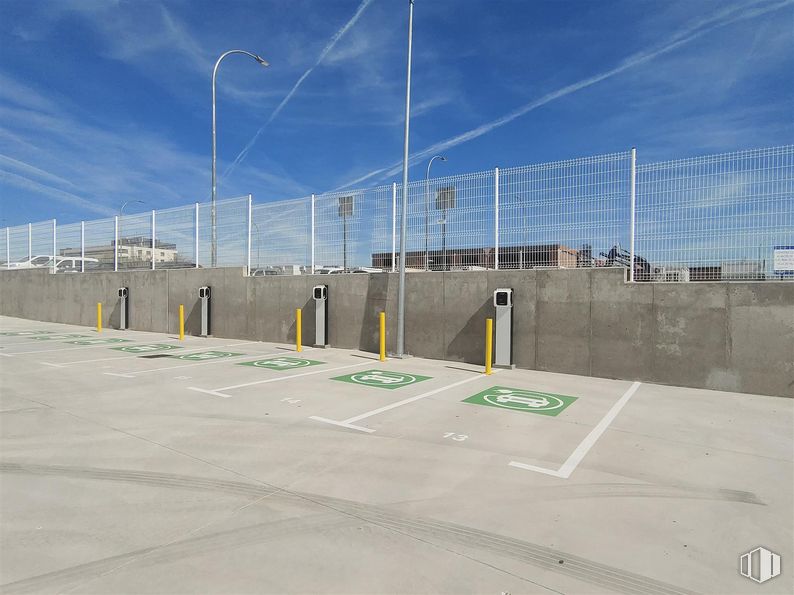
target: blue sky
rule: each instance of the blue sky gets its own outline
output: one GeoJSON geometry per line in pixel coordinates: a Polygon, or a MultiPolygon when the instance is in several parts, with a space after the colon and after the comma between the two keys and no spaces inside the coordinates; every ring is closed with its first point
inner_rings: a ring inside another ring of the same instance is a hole
{"type": "MultiPolygon", "coordinates": [[[[219,197],[253,194],[257,202],[294,198],[351,185],[372,186],[399,179],[402,150],[407,0],[181,1],[6,0],[0,4],[0,185],[2,227],[57,217],[61,223],[114,215],[125,200],[143,200],[126,208],[131,212],[208,200],[210,193],[210,81],[213,62],[225,49],[242,48],[263,55],[272,65],[266,70],[241,55],[224,60],[219,76],[218,117],[219,197]],[[264,126],[242,161],[229,167],[264,126]]],[[[428,157],[442,151],[450,161],[433,165],[436,176],[621,151],[637,145],[640,162],[790,143],[794,137],[794,0],[583,1],[521,1],[417,0],[415,8],[411,179],[423,178],[428,157]]]]}

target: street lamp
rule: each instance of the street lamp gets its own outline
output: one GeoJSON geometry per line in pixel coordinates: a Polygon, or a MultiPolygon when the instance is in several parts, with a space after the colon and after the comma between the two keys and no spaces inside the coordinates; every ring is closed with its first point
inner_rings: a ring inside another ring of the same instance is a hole
{"type": "Polygon", "coordinates": [[[429,226],[429,181],[430,169],[433,162],[436,159],[446,162],[447,158],[441,155],[434,155],[428,163],[426,174],[425,195],[425,271],[429,270],[429,248],[428,244],[429,226]]]}
{"type": "MultiPolygon", "coordinates": [[[[122,238],[122,229],[123,213],[124,209],[128,204],[133,203],[145,204],[144,201],[138,200],[128,200],[123,203],[120,209],[119,216],[118,232],[118,236],[116,239],[116,244],[115,248],[117,255],[117,260],[120,261],[120,257],[121,253],[119,249],[119,242],[122,238]]],[[[154,252],[151,257],[154,258],[154,252]]]]}
{"type": "Polygon", "coordinates": [[[257,61],[261,65],[265,67],[269,66],[269,63],[259,56],[243,50],[236,49],[230,50],[222,54],[215,63],[212,76],[212,183],[211,206],[211,232],[212,236],[211,257],[211,266],[215,267],[217,263],[216,205],[216,76],[221,61],[229,55],[237,53],[246,55],[257,61]]]}

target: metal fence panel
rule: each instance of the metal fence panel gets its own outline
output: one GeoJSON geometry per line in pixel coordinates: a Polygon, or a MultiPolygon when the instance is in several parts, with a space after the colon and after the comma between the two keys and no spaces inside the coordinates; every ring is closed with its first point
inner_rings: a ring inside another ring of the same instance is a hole
{"type": "Polygon", "coordinates": [[[377,253],[383,252],[388,244],[390,256],[391,200],[391,186],[383,186],[375,188],[323,194],[315,196],[315,221],[314,234],[316,271],[321,272],[338,272],[371,269],[377,253]],[[388,240],[384,236],[388,224],[388,240]]]}
{"type": "MultiPolygon", "coordinates": [[[[215,266],[220,267],[246,266],[248,258],[248,197],[243,197],[220,200],[216,202],[216,219],[217,255],[215,266]]],[[[213,267],[212,256],[212,208],[210,203],[201,203],[199,207],[199,265],[203,267],[213,267]]]]}
{"type": "Polygon", "coordinates": [[[575,267],[610,266],[620,264],[619,254],[628,258],[630,210],[630,178],[631,152],[611,154],[500,170],[499,197],[500,268],[575,267]]]}
{"type": "MultiPolygon", "coordinates": [[[[153,256],[151,220],[151,212],[136,213],[118,217],[118,270],[129,270],[150,269],[153,256]]],[[[161,249],[159,253],[165,253],[161,249]]]]}
{"type": "Polygon", "coordinates": [[[51,220],[32,224],[30,228],[30,243],[33,257],[41,259],[41,262],[33,262],[38,266],[47,266],[52,267],[51,260],[55,257],[54,250],[53,221],[51,220]]]}
{"type": "Polygon", "coordinates": [[[85,222],[85,256],[87,260],[86,270],[89,270],[88,262],[91,263],[91,270],[114,270],[115,247],[115,221],[113,217],[104,219],[85,222]]]}
{"type": "Polygon", "coordinates": [[[195,242],[196,234],[196,205],[184,206],[156,211],[155,222],[156,255],[154,268],[192,268],[196,266],[195,242]]]}
{"type": "Polygon", "coordinates": [[[28,228],[27,224],[20,226],[12,227],[8,228],[8,249],[9,255],[8,262],[15,263],[29,259],[28,228]]]}
{"type": "MultiPolygon", "coordinates": [[[[81,223],[71,223],[73,224],[58,225],[57,230],[56,255],[59,259],[64,258],[81,258],[81,223]]],[[[80,261],[76,260],[66,262],[55,272],[81,272],[82,268],[80,261]]],[[[91,266],[85,269],[90,270],[91,266]]]]}
{"type": "Polygon", "coordinates": [[[251,275],[289,274],[298,274],[306,271],[311,265],[311,197],[262,204],[252,207],[251,275]]]}
{"type": "Polygon", "coordinates": [[[636,253],[648,264],[638,280],[662,281],[755,280],[781,278],[785,273],[776,275],[772,266],[776,247],[794,246],[794,145],[699,157],[638,166],[637,189],[636,253]]]}

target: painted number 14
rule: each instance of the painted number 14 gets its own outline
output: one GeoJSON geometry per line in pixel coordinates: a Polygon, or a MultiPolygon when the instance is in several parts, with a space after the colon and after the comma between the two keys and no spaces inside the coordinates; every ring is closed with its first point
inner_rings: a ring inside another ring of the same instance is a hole
{"type": "Polygon", "coordinates": [[[468,435],[452,433],[453,432],[448,432],[443,435],[444,438],[451,438],[452,440],[459,441],[463,441],[467,439],[468,435]]]}

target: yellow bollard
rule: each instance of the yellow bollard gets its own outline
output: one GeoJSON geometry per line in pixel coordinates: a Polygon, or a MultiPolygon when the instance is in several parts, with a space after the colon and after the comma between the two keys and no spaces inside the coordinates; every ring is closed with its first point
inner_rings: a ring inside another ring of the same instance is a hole
{"type": "Polygon", "coordinates": [[[179,307],[179,339],[180,341],[184,340],[185,332],[184,333],[185,328],[184,321],[184,305],[180,304],[179,307]]]}
{"type": "Polygon", "coordinates": [[[380,312],[379,316],[380,340],[380,353],[379,360],[383,363],[386,359],[386,316],[385,312],[380,312]]]}
{"type": "Polygon", "coordinates": [[[492,375],[492,332],[493,320],[487,317],[486,322],[485,353],[485,375],[492,375]]]}
{"type": "Polygon", "coordinates": [[[102,303],[98,301],[97,306],[97,322],[96,329],[98,333],[102,331],[102,303]]]}
{"type": "Polygon", "coordinates": [[[299,307],[296,311],[296,351],[301,353],[302,349],[302,311],[299,307]]]}

